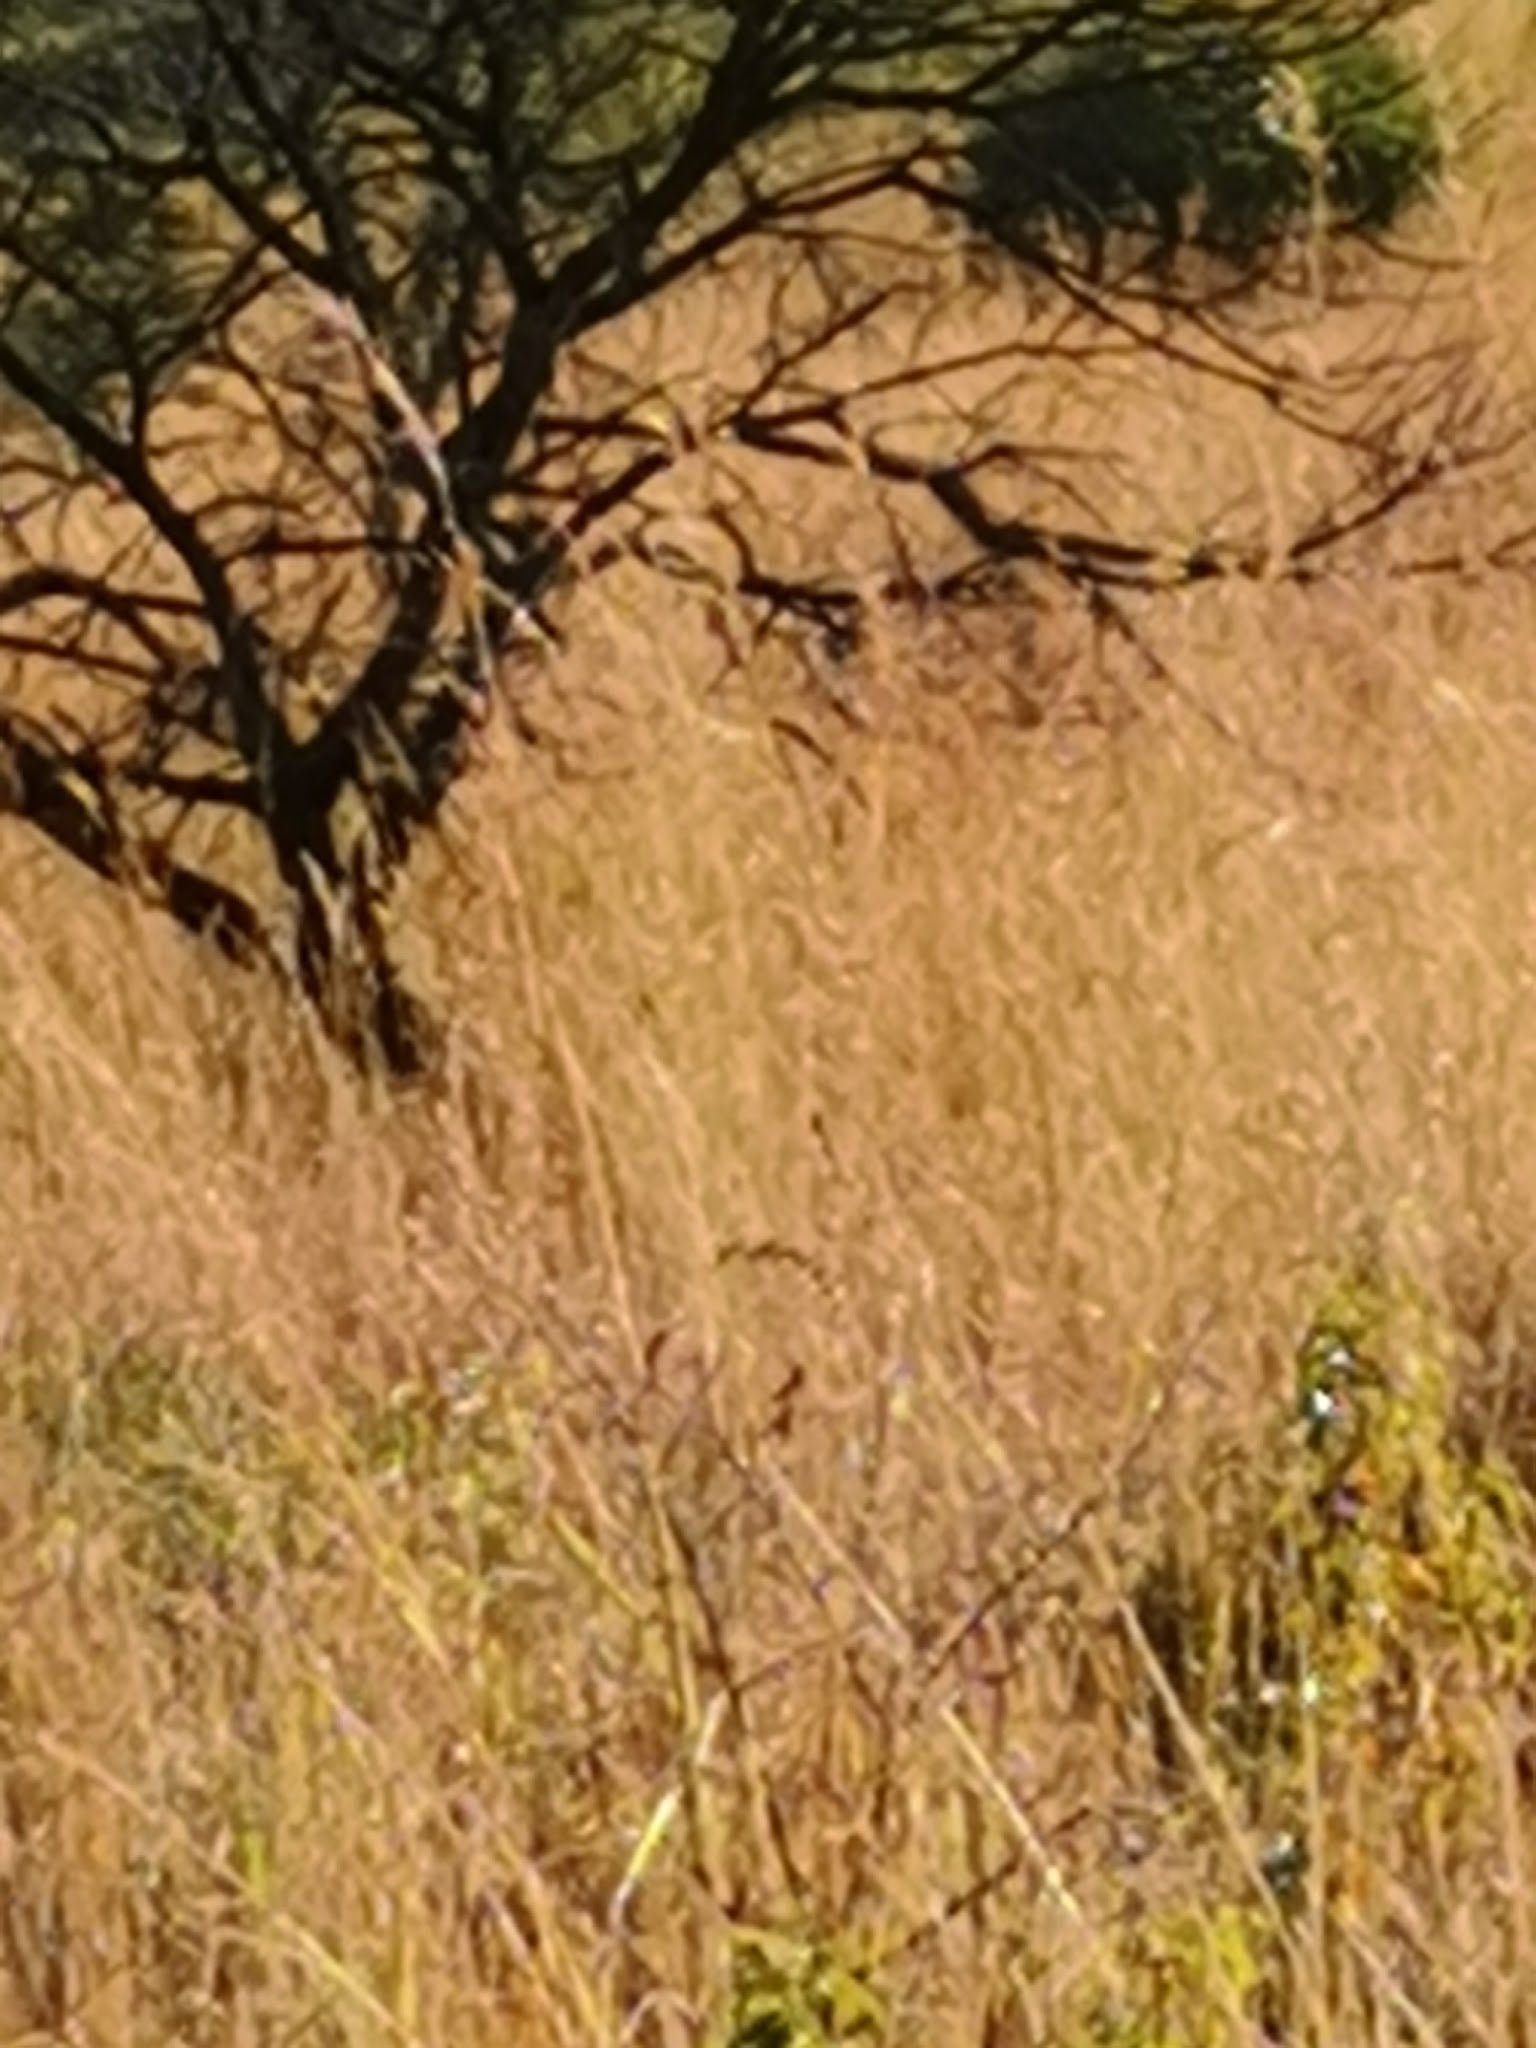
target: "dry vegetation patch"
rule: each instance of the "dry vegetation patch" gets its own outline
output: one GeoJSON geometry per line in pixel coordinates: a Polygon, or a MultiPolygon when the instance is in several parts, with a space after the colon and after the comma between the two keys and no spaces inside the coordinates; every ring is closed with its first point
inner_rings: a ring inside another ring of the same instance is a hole
{"type": "MultiPolygon", "coordinates": [[[[0,881],[0,2035],[18,2042],[824,2047],[845,2041],[1174,2048],[1261,2042],[1527,2048],[1536,2001],[1529,1217],[1536,1206],[1536,1008],[1532,1001],[1536,594],[1474,558],[1536,511],[1531,480],[1501,472],[1312,589],[1244,583],[1097,614],[1044,574],[962,609],[887,590],[862,647],[753,642],[752,618],[701,592],[659,622],[616,566],[561,655],[507,673],[538,746],[498,728],[409,885],[420,980],[456,1027],[442,1084],[401,1100],[363,1085],[278,997],[224,982],[178,933],[9,835],[0,881]],[[1392,563],[1455,551],[1457,574],[1395,577],[1392,563]]],[[[1288,468],[1259,402],[1196,413],[1180,371],[1108,361],[989,395],[984,364],[955,372],[968,412],[1025,404],[1040,435],[1152,481],[1168,513],[1244,492],[1285,520],[1319,479],[1288,468]]],[[[1498,334],[1511,389],[1528,373],[1530,170],[1511,114],[1460,205],[1459,311],[1498,334]]],[[[761,532],[877,592],[908,514],[809,470],[749,506],[761,532]]],[[[677,473],[651,539],[677,538],[702,500],[748,489],[735,457],[706,449],[677,473]]],[[[1460,27],[1467,88],[1529,55],[1517,8],[1460,27]]],[[[733,334],[724,302],[678,316],[676,401],[733,334]]],[[[966,316],[978,344],[1024,314],[979,295],[966,316]]],[[[119,542],[80,498],[82,546],[119,542]]],[[[247,451],[210,488],[262,475],[247,451]]]]}

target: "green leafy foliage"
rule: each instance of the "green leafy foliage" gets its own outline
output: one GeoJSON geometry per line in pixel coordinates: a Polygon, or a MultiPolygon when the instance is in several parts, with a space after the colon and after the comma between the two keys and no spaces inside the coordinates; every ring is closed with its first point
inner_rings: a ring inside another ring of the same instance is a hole
{"type": "Polygon", "coordinates": [[[1083,48],[1052,51],[1028,86],[973,134],[967,162],[977,211],[1002,241],[1026,253],[1054,233],[1084,248],[1097,269],[1112,233],[1150,235],[1165,260],[1185,243],[1244,265],[1278,239],[1309,227],[1358,232],[1383,230],[1432,190],[1441,172],[1443,152],[1436,115],[1422,76],[1385,36],[1365,36],[1287,63],[1257,39],[1201,24],[1197,17],[1170,29],[1135,24],[1083,48]]]}
{"type": "Polygon", "coordinates": [[[810,1937],[754,1930],[739,1933],[734,1948],[730,2018],[720,2048],[839,2048],[839,2044],[879,2041],[885,2032],[885,2011],[864,1973],[848,1963],[834,1947],[810,1937]]]}
{"type": "Polygon", "coordinates": [[[1334,1289],[1296,1350],[1292,1397],[1258,1450],[1229,1438],[1204,1458],[1199,1512],[1176,1516],[1131,1594],[1138,1632],[1152,1660],[1144,1697],[1158,1757],[1184,1823],[1228,1872],[1206,1896],[1132,1912],[1062,2035],[1075,2048],[1154,2048],[1251,2038],[1254,2026],[1282,2027],[1295,1988],[1287,1929],[1310,1900],[1323,1911],[1325,1952],[1341,1945],[1371,1897],[1370,1863],[1328,1838],[1332,1813],[1347,1810],[1349,1836],[1435,1860],[1454,1821],[1465,1856],[1478,1836],[1497,1844],[1504,1821],[1485,1749],[1487,1726],[1525,1698],[1536,1659],[1536,1522],[1530,1497],[1494,1454],[1470,1446],[1457,1423],[1453,1347],[1444,1323],[1412,1286],[1365,1272],[1334,1289]],[[1236,1871],[1227,1852],[1233,1823],[1259,1847],[1236,1871]],[[1311,1866],[1320,1846],[1329,1865],[1326,1877],[1311,1866]]]}
{"type": "MultiPolygon", "coordinates": [[[[1234,1446],[1215,1461],[1199,1556],[1170,1541],[1136,1593],[1141,1622],[1189,1719],[1261,1810],[1289,1796],[1307,1722],[1315,1739],[1392,1766],[1399,1789],[1415,1772],[1428,1781],[1458,1774],[1470,1699],[1514,1682],[1529,1667],[1536,1642],[1531,1503],[1501,1464],[1467,1451],[1454,1429],[1453,1384],[1445,1334],[1413,1294],[1358,1281],[1339,1289],[1298,1349],[1295,1412],[1272,1435],[1268,1453],[1257,1465],[1234,1446]]],[[[1159,1713],[1160,1743],[1170,1764],[1177,1760],[1178,1734],[1159,1713]]]]}
{"type": "Polygon", "coordinates": [[[180,352],[183,336],[227,275],[228,259],[191,184],[174,174],[181,115],[197,76],[197,16],[184,0],[147,0],[141,8],[63,0],[23,0],[0,27],[0,331],[81,402],[114,406],[121,400],[124,365],[135,361],[151,380],[180,352]]]}
{"type": "Polygon", "coordinates": [[[671,0],[665,8],[630,0],[491,0],[384,10],[341,0],[321,11],[283,0],[248,9],[230,0],[146,0],[139,7],[87,6],[80,0],[30,0],[0,28],[0,221],[22,289],[0,308],[0,329],[80,399],[118,403],[126,364],[154,378],[204,341],[220,310],[246,288],[250,238],[285,258],[326,245],[336,290],[368,297],[368,321],[410,380],[427,388],[453,314],[455,266],[499,240],[543,270],[621,217],[670,159],[695,113],[729,28],[730,12],[703,0],[671,0]]]}
{"type": "Polygon", "coordinates": [[[1350,228],[1372,231],[1389,228],[1409,205],[1431,193],[1444,168],[1444,146],[1437,117],[1423,78],[1392,44],[1382,39],[1365,39],[1307,67],[1303,75],[1311,95],[1316,126],[1325,151],[1326,198],[1336,217],[1350,228]]]}
{"type": "Polygon", "coordinates": [[[1266,1982],[1276,1968],[1277,1946],[1274,1925],[1261,1909],[1222,1901],[1177,1908],[1133,1922],[1121,1939],[1112,1967],[1115,1983],[1093,1991],[1067,2035],[1064,2048],[1224,2048],[1236,2035],[1262,2021],[1266,1982]]]}
{"type": "Polygon", "coordinates": [[[247,286],[251,238],[291,267],[297,249],[332,272],[337,290],[366,297],[369,324],[414,389],[439,390],[454,317],[455,279],[513,248],[512,295],[609,231],[611,266],[635,265],[655,231],[636,215],[639,196],[678,183],[661,223],[676,228],[703,181],[681,171],[695,153],[702,167],[781,147],[787,122],[836,112],[847,98],[898,109],[919,90],[966,97],[979,69],[1001,81],[992,115],[973,135],[968,164],[979,208],[1015,245],[1051,227],[1093,244],[1127,227],[1243,253],[1306,216],[1316,181],[1315,132],[1329,209],[1348,226],[1383,227],[1433,184],[1441,160],[1434,119],[1417,75],[1384,39],[1351,35],[1346,4],[1331,53],[1277,69],[1276,34],[1220,0],[1155,20],[1111,0],[1086,10],[1032,0],[887,0],[855,10],[833,0],[763,7],[758,52],[738,81],[723,68],[737,11],[712,0],[479,0],[382,10],[349,0],[318,10],[293,0],[141,0],[20,0],[0,29],[0,236],[21,289],[0,304],[0,329],[76,394],[120,406],[126,365],[152,380],[205,339],[222,306],[247,286]],[[993,59],[1012,40],[1042,53],[1019,68],[993,59]],[[706,104],[713,105],[719,137],[693,131],[706,104]]]}

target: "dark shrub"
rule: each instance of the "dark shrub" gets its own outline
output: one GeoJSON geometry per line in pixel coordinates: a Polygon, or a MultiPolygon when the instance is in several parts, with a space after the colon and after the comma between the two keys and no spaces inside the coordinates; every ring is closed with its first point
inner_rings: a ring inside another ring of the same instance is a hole
{"type": "Polygon", "coordinates": [[[1312,64],[1307,75],[1319,135],[1326,151],[1326,194],[1337,221],[1354,230],[1374,231],[1389,228],[1409,206],[1426,196],[1436,186],[1443,168],[1443,150],[1438,120],[1422,75],[1393,45],[1373,38],[1312,64]]]}
{"type": "Polygon", "coordinates": [[[1054,234],[1079,247],[1097,271],[1111,235],[1148,236],[1164,260],[1185,244],[1248,266],[1268,247],[1319,218],[1333,231],[1383,230],[1434,187],[1443,162],[1438,125],[1422,76],[1392,43],[1372,36],[1289,67],[1275,64],[1265,51],[1186,27],[1132,27],[1042,65],[1033,87],[978,126],[966,156],[977,214],[998,240],[1024,254],[1054,234]]]}

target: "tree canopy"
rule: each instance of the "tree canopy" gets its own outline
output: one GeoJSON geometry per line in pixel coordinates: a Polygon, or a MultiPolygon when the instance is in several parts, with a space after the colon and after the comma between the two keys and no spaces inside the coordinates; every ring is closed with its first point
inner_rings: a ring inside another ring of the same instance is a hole
{"type": "MultiPolygon", "coordinates": [[[[1413,376],[1342,424],[1293,370],[1197,317],[1193,357],[1211,373],[1254,384],[1298,427],[1359,454],[1359,492],[1325,505],[1284,556],[1203,538],[1180,555],[1117,530],[1051,524],[982,493],[1002,450],[903,451],[855,427],[850,389],[812,374],[840,336],[881,316],[882,292],[822,265],[814,314],[768,337],[755,377],[685,423],[637,386],[573,411],[561,377],[585,339],[757,244],[817,254],[882,193],[917,206],[930,244],[989,224],[974,175],[990,149],[1025,153],[1035,215],[1014,248],[1086,318],[1157,350],[1196,303],[1133,258],[1111,277],[1052,238],[1064,209],[1107,230],[1138,220],[1118,183],[1095,195],[1091,163],[1105,115],[1083,81],[1139,90],[1166,128],[1181,94],[1190,111],[1165,212],[1187,201],[1220,94],[1317,67],[1379,35],[1394,8],[1373,0],[325,0],[13,0],[0,31],[0,380],[19,422],[3,469],[11,558],[0,581],[0,801],[104,876],[140,892],[238,959],[294,977],[342,1043],[403,1073],[431,1059],[434,1029],[395,965],[388,923],[395,877],[464,770],[498,671],[564,568],[628,547],[626,521],[701,432],[767,460],[848,467],[931,499],[986,558],[1038,560],[1085,587],[1151,587],[1233,573],[1300,572],[1441,474],[1470,418],[1460,383],[1413,376]],[[185,849],[187,818],[237,818],[271,870],[266,895],[185,849]],[[81,557],[82,520],[108,538],[81,557]]],[[[848,594],[793,585],[736,535],[739,597],[779,613],[847,623],[848,594]]],[[[1377,219],[1357,166],[1356,211],[1377,219]]]]}

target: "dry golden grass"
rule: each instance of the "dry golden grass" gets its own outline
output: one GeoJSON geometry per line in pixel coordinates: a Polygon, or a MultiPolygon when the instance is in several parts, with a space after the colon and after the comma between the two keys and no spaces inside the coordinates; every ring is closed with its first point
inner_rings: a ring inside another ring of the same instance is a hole
{"type": "MultiPolygon", "coordinates": [[[[1536,809],[1536,592],[1497,579],[1205,593],[1147,615],[1164,672],[1095,637],[1057,602],[958,629],[893,615],[855,674],[860,728],[809,701],[778,653],[740,673],[690,611],[661,622],[615,581],[539,698],[560,753],[495,748],[414,884],[421,973],[458,1025],[449,1085],[405,1103],[365,1099],[297,1020],[8,828],[0,842],[0,2041],[102,2043],[685,2043],[728,2030],[734,1952],[737,2048],[842,2039],[815,1989],[855,2006],[869,1960],[883,2040],[1153,2048],[1261,2040],[1248,1971],[1285,1986],[1287,2042],[1528,2044],[1536,1989],[1525,1681],[1462,1697],[1462,1776],[1393,1781],[1366,1731],[1303,1771],[1313,1869],[1294,1919],[1254,1873],[1264,1848],[1207,1728],[1176,1720],[1182,1776],[1151,1754],[1159,1687],[1127,1596],[1162,1532],[1177,1527],[1238,1585],[1254,1557],[1224,1552],[1212,1446],[1266,1443],[1298,1330],[1341,1264],[1382,1255],[1438,1301],[1518,1462],[1536,1194],[1536,1045],[1528,820],[1536,809]],[[739,1927],[782,1931],[762,2032],[748,2032],[739,1927]]],[[[1170,507],[1232,480],[1283,508],[1304,484],[1291,444],[1235,416],[1190,434],[1186,392],[1144,370],[1119,389],[1045,395],[1065,421],[1089,411],[1170,507]]],[[[1478,310],[1518,378],[1536,289],[1525,95],[1470,169],[1456,218],[1478,257],[1478,310]]],[[[1459,22],[1456,67],[1470,96],[1532,59],[1515,0],[1459,22]]],[[[1536,518],[1536,489],[1507,474],[1440,515],[1463,535],[1536,518]]],[[[810,489],[791,509],[805,545],[872,546],[810,489]]],[[[1455,1658],[1441,1647],[1420,1673],[1431,1696],[1455,1658]]]]}

